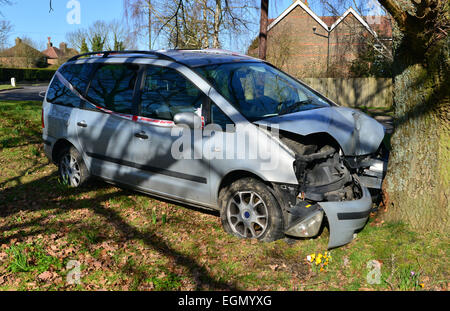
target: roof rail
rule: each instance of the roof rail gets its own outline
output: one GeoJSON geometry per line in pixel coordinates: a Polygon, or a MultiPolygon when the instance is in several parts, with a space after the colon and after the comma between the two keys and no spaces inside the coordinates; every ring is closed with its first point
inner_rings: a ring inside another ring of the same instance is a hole
{"type": "Polygon", "coordinates": [[[237,56],[246,57],[252,57],[241,53],[235,52],[229,50],[213,48],[208,48],[206,49],[175,49],[167,50],[167,52],[178,52],[176,51],[183,52],[193,52],[209,54],[220,54],[237,56]]]}
{"type": "Polygon", "coordinates": [[[259,59],[248,55],[237,52],[232,51],[223,49],[209,48],[206,49],[177,49],[167,50],[167,52],[184,52],[191,53],[189,52],[196,53],[200,53],[216,55],[224,55],[235,56],[244,58],[255,59],[259,59]]]}
{"type": "Polygon", "coordinates": [[[175,59],[162,53],[155,51],[148,51],[134,50],[131,50],[127,51],[109,51],[93,52],[81,54],[75,56],[68,60],[68,62],[77,60],[82,57],[91,56],[97,55],[98,56],[102,55],[102,58],[106,58],[111,55],[124,54],[136,54],[151,55],[156,56],[162,59],[173,61],[175,61],[175,59]]]}

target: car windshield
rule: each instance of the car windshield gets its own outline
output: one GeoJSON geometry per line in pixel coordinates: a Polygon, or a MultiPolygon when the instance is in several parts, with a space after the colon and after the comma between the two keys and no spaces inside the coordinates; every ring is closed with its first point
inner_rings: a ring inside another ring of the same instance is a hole
{"type": "Polygon", "coordinates": [[[231,103],[250,121],[255,121],[271,117],[318,108],[329,107],[330,103],[324,98],[310,90],[299,82],[273,67],[264,63],[231,63],[227,64],[210,65],[197,68],[197,71],[213,85],[217,91],[231,103]]]}

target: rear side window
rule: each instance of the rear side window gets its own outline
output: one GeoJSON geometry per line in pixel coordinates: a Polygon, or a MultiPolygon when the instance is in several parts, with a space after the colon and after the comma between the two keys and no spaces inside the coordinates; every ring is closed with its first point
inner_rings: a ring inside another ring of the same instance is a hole
{"type": "Polygon", "coordinates": [[[146,71],[146,75],[144,87],[141,99],[141,116],[166,120],[172,120],[175,115],[182,112],[197,112],[201,107],[205,95],[190,81],[174,69],[162,67],[149,66],[146,71]]]}
{"type": "Polygon", "coordinates": [[[133,99],[134,91],[139,69],[139,65],[129,64],[102,64],[97,70],[92,80],[87,93],[87,97],[95,103],[100,106],[113,111],[121,113],[133,114],[133,99]]]}
{"type": "Polygon", "coordinates": [[[51,85],[48,90],[46,100],[50,103],[69,107],[78,108],[80,107],[81,99],[77,96],[69,89],[62,84],[59,79],[55,76],[51,85]]]}
{"type": "Polygon", "coordinates": [[[76,64],[72,65],[67,65],[63,67],[59,72],[76,88],[79,93],[84,94],[88,85],[89,81],[89,77],[95,65],[93,64],[76,64]]]}
{"type": "MultiPolygon", "coordinates": [[[[79,93],[84,94],[89,80],[89,75],[92,70],[94,65],[90,64],[73,64],[69,65],[66,65],[60,69],[59,73],[62,74],[65,79],[70,82],[79,93]]],[[[79,97],[75,95],[72,91],[63,85],[57,77],[55,77],[48,91],[47,96],[47,101],[53,104],[61,105],[71,107],[79,108],[81,101],[79,97]]]]}

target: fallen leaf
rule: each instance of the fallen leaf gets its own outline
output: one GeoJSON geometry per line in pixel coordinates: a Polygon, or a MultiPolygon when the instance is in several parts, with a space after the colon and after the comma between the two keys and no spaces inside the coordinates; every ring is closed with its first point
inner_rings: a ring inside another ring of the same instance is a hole
{"type": "Polygon", "coordinates": [[[269,266],[272,271],[276,271],[279,266],[280,265],[269,265],[269,266]]]}
{"type": "Polygon", "coordinates": [[[50,280],[53,276],[53,273],[49,272],[50,271],[46,271],[38,275],[38,278],[42,281],[46,281],[50,280]]]}

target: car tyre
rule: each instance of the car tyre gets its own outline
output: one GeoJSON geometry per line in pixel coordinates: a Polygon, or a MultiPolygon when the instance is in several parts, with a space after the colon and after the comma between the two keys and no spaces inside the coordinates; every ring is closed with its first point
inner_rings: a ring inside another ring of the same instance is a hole
{"type": "Polygon", "coordinates": [[[281,209],[277,201],[265,183],[253,178],[244,178],[234,182],[220,191],[219,197],[221,222],[226,232],[242,239],[257,239],[264,242],[272,242],[284,237],[284,223],[281,209]]]}
{"type": "Polygon", "coordinates": [[[64,148],[59,154],[58,157],[58,170],[59,176],[61,183],[73,188],[77,188],[82,186],[86,181],[89,177],[89,174],[87,168],[81,155],[73,146],[64,148]]]}

